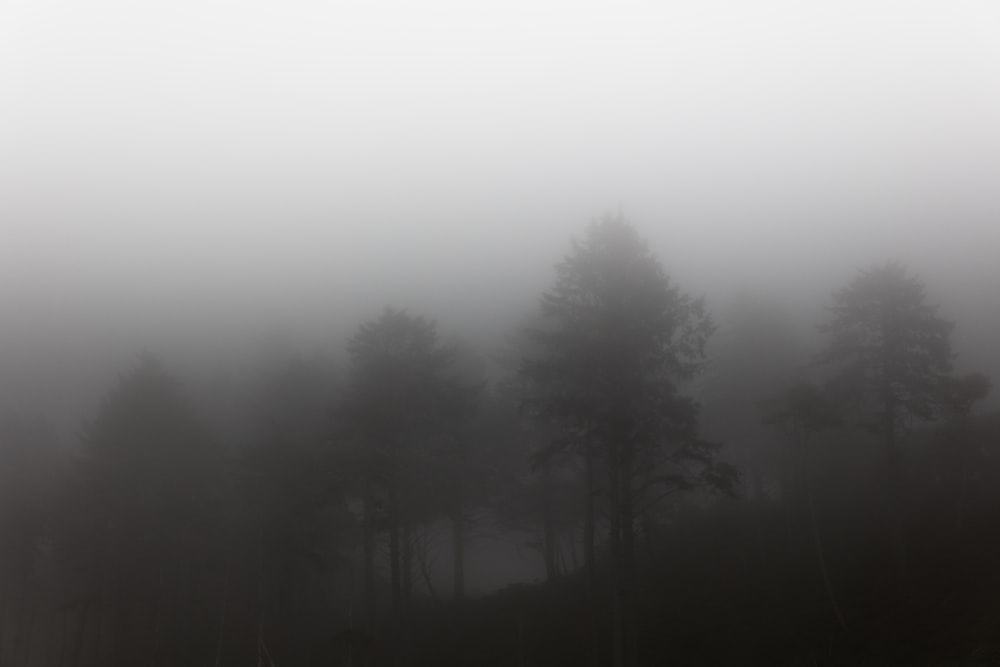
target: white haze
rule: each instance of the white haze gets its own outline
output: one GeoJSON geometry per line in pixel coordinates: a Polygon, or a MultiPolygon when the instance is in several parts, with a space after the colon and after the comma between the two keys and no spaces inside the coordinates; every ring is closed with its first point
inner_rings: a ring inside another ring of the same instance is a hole
{"type": "Polygon", "coordinates": [[[444,329],[487,339],[515,323],[546,285],[570,238],[594,215],[619,206],[643,231],[679,283],[719,304],[740,289],[758,290],[796,308],[822,304],[830,291],[868,263],[898,257],[919,272],[959,325],[955,343],[1000,380],[993,343],[1000,334],[1000,187],[1000,7],[987,2],[329,2],[56,2],[7,0],[0,10],[0,371],[31,380],[6,393],[68,411],[85,373],[120,366],[141,346],[170,351],[193,345],[218,356],[279,326],[308,345],[333,349],[360,321],[392,303],[439,318],[444,329]]]}

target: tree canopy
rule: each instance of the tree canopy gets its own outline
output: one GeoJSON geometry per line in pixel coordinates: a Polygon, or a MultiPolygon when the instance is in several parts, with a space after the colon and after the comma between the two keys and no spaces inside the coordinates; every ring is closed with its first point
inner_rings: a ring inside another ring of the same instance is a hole
{"type": "Polygon", "coordinates": [[[862,271],[845,287],[834,294],[828,323],[822,329],[829,337],[828,346],[820,356],[821,361],[832,365],[835,370],[834,385],[841,396],[847,398],[864,426],[878,433],[890,436],[908,424],[912,418],[931,420],[937,415],[941,404],[941,386],[950,373],[954,357],[949,338],[953,324],[940,316],[937,307],[928,303],[925,285],[902,264],[891,262],[862,271]]]}

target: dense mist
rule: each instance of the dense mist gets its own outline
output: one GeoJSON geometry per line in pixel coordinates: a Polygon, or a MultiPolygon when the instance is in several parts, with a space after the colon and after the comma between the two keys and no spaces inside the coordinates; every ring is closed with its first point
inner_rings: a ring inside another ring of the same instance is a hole
{"type": "Polygon", "coordinates": [[[0,11],[0,667],[409,665],[994,664],[999,661],[1000,393],[1000,166],[1000,10],[983,3],[624,2],[619,5],[549,2],[191,3],[15,1],[0,11]]]}

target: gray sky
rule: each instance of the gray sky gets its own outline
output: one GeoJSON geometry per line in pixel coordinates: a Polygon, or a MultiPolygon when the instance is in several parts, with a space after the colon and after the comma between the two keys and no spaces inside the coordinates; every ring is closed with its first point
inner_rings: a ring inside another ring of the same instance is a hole
{"type": "Polygon", "coordinates": [[[0,9],[0,331],[7,340],[153,340],[163,332],[228,333],[275,325],[350,328],[388,303],[408,306],[470,330],[504,325],[546,286],[552,266],[587,219],[621,203],[683,285],[716,298],[747,285],[790,299],[820,299],[867,263],[893,257],[909,262],[968,325],[957,334],[985,346],[997,339],[1000,285],[1000,5],[988,2],[443,2],[268,2],[185,0],[158,3],[5,1],[0,9]]]}

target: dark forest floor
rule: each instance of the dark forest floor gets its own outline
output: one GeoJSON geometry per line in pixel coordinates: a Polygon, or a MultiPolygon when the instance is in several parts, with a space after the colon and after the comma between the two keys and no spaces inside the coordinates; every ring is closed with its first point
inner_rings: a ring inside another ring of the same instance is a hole
{"type": "MultiPolygon", "coordinates": [[[[731,506],[709,511],[671,528],[659,542],[647,545],[642,564],[642,587],[638,592],[640,665],[999,665],[1000,656],[1000,541],[970,522],[964,536],[942,540],[939,534],[911,525],[909,541],[910,565],[905,576],[898,576],[879,532],[850,530],[846,516],[840,525],[830,521],[828,558],[833,586],[846,622],[846,630],[839,624],[823,584],[813,545],[802,531],[791,531],[785,513],[775,505],[758,508],[756,517],[748,521],[745,507],[731,506]]],[[[609,589],[599,591],[596,643],[588,631],[587,585],[583,575],[572,575],[550,583],[514,586],[482,598],[465,601],[460,608],[449,603],[416,608],[411,626],[412,665],[501,667],[609,664],[609,589]],[[601,658],[591,662],[595,647],[601,658]]]]}

